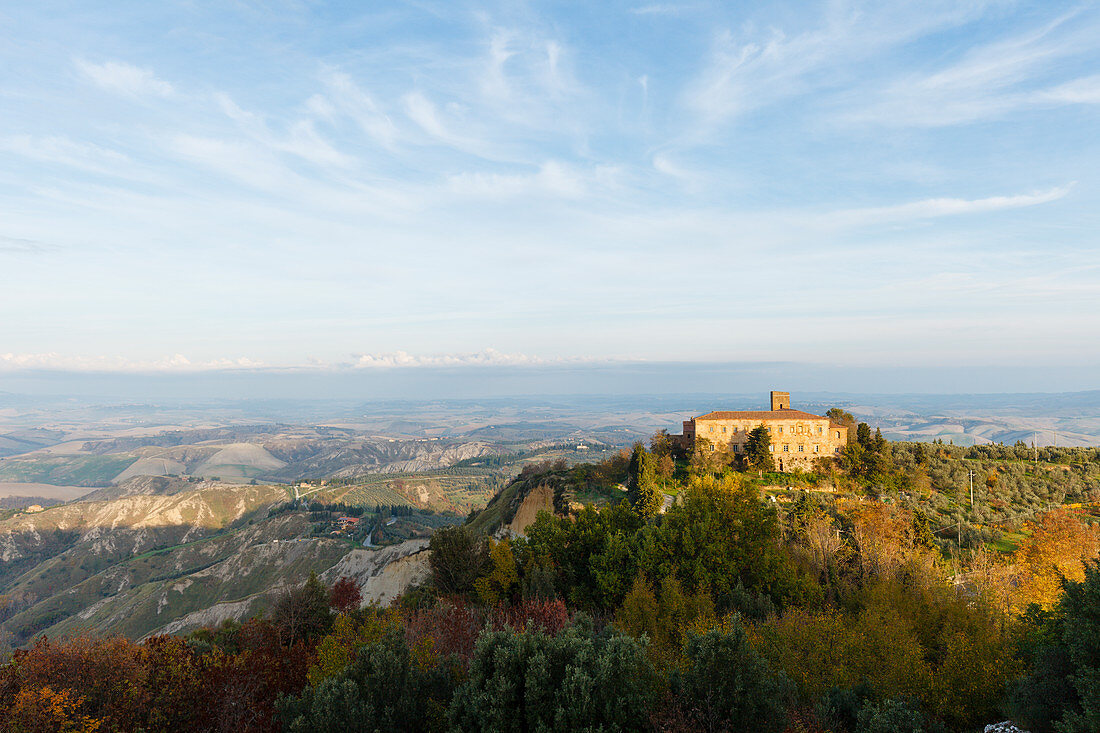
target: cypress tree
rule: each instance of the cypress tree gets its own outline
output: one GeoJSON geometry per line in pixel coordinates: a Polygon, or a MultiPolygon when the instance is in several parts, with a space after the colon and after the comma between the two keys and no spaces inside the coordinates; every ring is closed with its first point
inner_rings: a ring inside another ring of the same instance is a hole
{"type": "Polygon", "coordinates": [[[635,512],[640,516],[645,519],[655,516],[659,511],[663,503],[662,493],[658,491],[653,458],[640,442],[635,444],[629,466],[628,479],[628,497],[635,512]]]}

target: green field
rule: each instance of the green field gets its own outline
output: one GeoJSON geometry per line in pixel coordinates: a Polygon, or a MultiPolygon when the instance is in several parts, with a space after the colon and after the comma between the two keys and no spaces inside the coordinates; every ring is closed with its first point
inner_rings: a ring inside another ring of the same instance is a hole
{"type": "Polygon", "coordinates": [[[136,461],[136,457],[130,456],[66,455],[16,459],[0,460],[0,481],[30,483],[39,483],[62,486],[108,486],[112,479],[136,461]]]}

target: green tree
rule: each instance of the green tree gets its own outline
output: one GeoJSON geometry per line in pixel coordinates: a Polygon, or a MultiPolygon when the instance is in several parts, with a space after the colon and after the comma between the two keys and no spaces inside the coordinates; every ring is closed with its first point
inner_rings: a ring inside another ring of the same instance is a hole
{"type": "Polygon", "coordinates": [[[277,599],[272,610],[272,622],[287,635],[289,642],[316,638],[327,632],[332,622],[332,614],[329,604],[329,591],[312,571],[304,585],[286,592],[277,599]]]}
{"type": "Polygon", "coordinates": [[[870,427],[867,423],[862,422],[858,424],[856,434],[856,440],[863,450],[871,450],[873,447],[873,440],[870,427]]]}
{"type": "Polygon", "coordinates": [[[924,718],[917,704],[905,698],[895,698],[876,703],[867,703],[859,712],[856,733],[897,733],[901,731],[908,733],[923,733],[927,730],[924,718]]]}
{"type": "Polygon", "coordinates": [[[1082,733],[1100,730],[1100,561],[1093,561],[1086,567],[1084,580],[1080,582],[1066,581],[1064,585],[1065,593],[1059,605],[1064,615],[1063,642],[1074,669],[1071,679],[1078,698],[1079,710],[1069,710],[1058,727],[1062,733],[1082,733]]]}
{"type": "Polygon", "coordinates": [[[440,528],[433,533],[429,542],[431,575],[433,584],[443,593],[465,594],[473,591],[475,581],[487,571],[489,563],[489,552],[488,539],[476,533],[464,524],[460,526],[440,528]]]}
{"type": "Polygon", "coordinates": [[[645,653],[644,644],[624,635],[595,636],[589,623],[572,625],[553,637],[536,630],[517,632],[511,629],[484,632],[477,643],[466,683],[456,692],[448,714],[455,730],[508,732],[564,730],[577,731],[633,731],[646,729],[654,687],[653,671],[645,653]]]}
{"type": "Polygon", "coordinates": [[[685,648],[686,665],[683,672],[673,675],[670,685],[680,707],[696,711],[696,726],[702,730],[761,731],[782,731],[786,724],[786,711],[792,697],[792,686],[782,673],[775,674],[750,644],[736,615],[724,630],[715,629],[701,635],[690,635],[685,648]]]}
{"type": "Polygon", "coordinates": [[[745,461],[750,468],[763,471],[774,471],[775,465],[771,450],[771,433],[765,426],[761,425],[753,429],[749,432],[745,446],[745,461]]]}
{"type": "Polygon", "coordinates": [[[280,717],[288,733],[330,732],[421,731],[442,728],[444,712],[453,692],[454,678],[445,665],[427,666],[413,659],[401,629],[393,628],[378,641],[361,647],[354,662],[337,675],[326,678],[314,687],[306,687],[299,697],[284,698],[279,705],[280,717]]]}
{"type": "Polygon", "coordinates": [[[628,497],[635,512],[644,519],[648,519],[654,516],[660,511],[663,501],[663,493],[658,491],[653,458],[640,442],[635,444],[631,458],[628,473],[628,497]]]}
{"type": "Polygon", "coordinates": [[[755,488],[734,478],[716,479],[705,477],[696,480],[682,494],[682,503],[673,506],[658,525],[647,528],[639,540],[641,551],[640,563],[649,578],[662,578],[675,573],[688,594],[708,588],[721,611],[728,609],[738,582],[751,592],[762,592],[779,601],[784,601],[797,594],[797,581],[789,558],[780,544],[780,531],[775,509],[761,500],[755,488]]]}

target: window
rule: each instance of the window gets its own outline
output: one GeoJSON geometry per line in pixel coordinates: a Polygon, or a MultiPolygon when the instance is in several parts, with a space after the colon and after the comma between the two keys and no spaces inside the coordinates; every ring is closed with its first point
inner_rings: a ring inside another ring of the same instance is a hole
{"type": "Polygon", "coordinates": [[[770,452],[774,452],[775,445],[769,445],[769,450],[770,452]]]}
{"type": "Polygon", "coordinates": [[[840,431],[836,431],[835,437],[838,439],[842,436],[841,435],[840,431]]]}
{"type": "Polygon", "coordinates": [[[839,453],[841,449],[839,448],[841,447],[835,447],[834,449],[834,453],[839,453]]]}
{"type": "Polygon", "coordinates": [[[782,447],[783,452],[789,452],[789,445],[785,444],[782,447]]]}
{"type": "Polygon", "coordinates": [[[721,431],[723,434],[727,432],[726,426],[722,426],[721,429],[721,431]]]}
{"type": "Polygon", "coordinates": [[[798,445],[798,452],[804,452],[804,446],[802,445],[798,445]]]}
{"type": "Polygon", "coordinates": [[[781,426],[778,427],[778,432],[779,434],[783,434],[783,427],[781,426]]]}
{"type": "Polygon", "coordinates": [[[818,435],[822,435],[823,433],[823,427],[819,426],[818,426],[816,431],[818,435]]]}
{"type": "Polygon", "coordinates": [[[818,445],[814,445],[814,451],[812,451],[816,453],[820,452],[820,446],[818,445]]]}

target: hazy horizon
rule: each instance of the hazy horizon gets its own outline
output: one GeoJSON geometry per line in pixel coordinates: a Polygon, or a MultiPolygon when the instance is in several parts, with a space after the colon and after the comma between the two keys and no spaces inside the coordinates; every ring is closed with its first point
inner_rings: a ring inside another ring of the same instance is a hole
{"type": "Polygon", "coordinates": [[[829,394],[839,396],[902,395],[1056,395],[1098,390],[1094,369],[1086,367],[1036,370],[1023,367],[955,368],[884,368],[782,363],[634,363],[525,366],[414,367],[207,370],[181,373],[24,370],[0,374],[0,394],[148,400],[167,399],[461,399],[572,396],[717,395],[762,396],[772,389],[790,391],[794,397],[829,394]]]}

